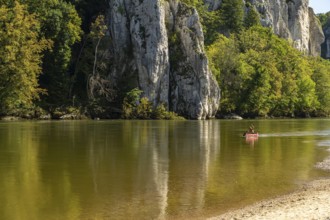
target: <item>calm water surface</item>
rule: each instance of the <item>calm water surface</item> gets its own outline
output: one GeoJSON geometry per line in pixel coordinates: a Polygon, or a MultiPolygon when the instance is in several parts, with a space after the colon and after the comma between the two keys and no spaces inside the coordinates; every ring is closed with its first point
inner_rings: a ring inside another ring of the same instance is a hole
{"type": "Polygon", "coordinates": [[[292,191],[307,181],[320,178],[329,177],[329,173],[315,169],[314,165],[329,156],[330,138],[330,120],[298,120],[218,121],[114,121],[22,122],[0,123],[0,219],[8,220],[27,219],[184,219],[192,218],[199,219],[220,214],[229,209],[235,208],[292,191]],[[258,141],[249,144],[240,136],[252,121],[261,134],[258,141]]]}

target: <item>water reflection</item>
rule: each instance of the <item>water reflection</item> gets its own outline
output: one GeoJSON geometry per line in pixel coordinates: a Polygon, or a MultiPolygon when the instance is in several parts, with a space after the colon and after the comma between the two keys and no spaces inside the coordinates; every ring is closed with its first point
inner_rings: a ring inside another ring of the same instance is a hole
{"type": "MultiPolygon", "coordinates": [[[[109,150],[106,160],[112,161],[102,172],[98,164],[104,164],[103,158],[106,150],[100,146],[99,137],[95,137],[89,140],[89,159],[93,175],[94,189],[104,192],[97,184],[106,182],[110,183],[109,188],[113,190],[110,197],[105,198],[97,207],[108,204],[101,212],[105,211],[104,216],[113,216],[124,219],[139,216],[147,216],[153,219],[163,219],[168,215],[180,215],[184,208],[198,212],[204,207],[205,199],[205,190],[207,185],[208,173],[210,162],[215,161],[220,151],[219,124],[210,121],[194,122],[152,122],[148,121],[130,122],[119,122],[120,131],[115,134],[109,132],[110,137],[113,141],[103,147],[109,150]],[[103,172],[102,176],[95,177],[103,172]],[[118,144],[118,140],[123,142],[118,144]],[[115,196],[113,201],[111,196],[115,196]]],[[[89,213],[100,212],[100,210],[94,210],[89,213]]],[[[101,131],[95,133],[102,135],[101,131]]]]}
{"type": "Polygon", "coordinates": [[[330,127],[330,122],[319,121],[295,122],[259,121],[255,123],[262,134],[252,149],[241,136],[242,132],[250,122],[215,121],[80,121],[78,122],[37,122],[0,123],[0,205],[0,219],[162,219],[170,219],[213,215],[228,209],[291,190],[296,181],[303,181],[325,174],[313,169],[314,164],[326,157],[326,153],[314,147],[319,143],[328,143],[326,136],[318,135],[273,135],[278,133],[289,134],[296,133],[301,134],[326,133],[330,127]]]}
{"type": "Polygon", "coordinates": [[[79,205],[76,197],[72,192],[71,184],[68,176],[64,173],[59,180],[61,189],[60,191],[61,203],[53,203],[55,195],[52,191],[50,185],[43,181],[42,172],[42,167],[40,163],[41,152],[43,147],[39,139],[35,134],[40,132],[39,128],[34,126],[30,123],[26,124],[20,124],[14,123],[12,124],[0,124],[0,134],[1,146],[0,150],[1,154],[0,173],[0,219],[9,219],[13,220],[20,219],[42,219],[41,216],[52,216],[53,219],[78,219],[79,215],[79,205]]]}

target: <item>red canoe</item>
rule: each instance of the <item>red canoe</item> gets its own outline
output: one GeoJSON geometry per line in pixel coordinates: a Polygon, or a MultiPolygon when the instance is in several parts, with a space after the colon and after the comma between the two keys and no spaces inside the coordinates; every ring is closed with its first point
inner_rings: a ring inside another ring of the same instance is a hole
{"type": "Polygon", "coordinates": [[[253,139],[251,138],[256,139],[260,136],[259,135],[258,133],[246,133],[245,136],[246,139],[253,139]]]}

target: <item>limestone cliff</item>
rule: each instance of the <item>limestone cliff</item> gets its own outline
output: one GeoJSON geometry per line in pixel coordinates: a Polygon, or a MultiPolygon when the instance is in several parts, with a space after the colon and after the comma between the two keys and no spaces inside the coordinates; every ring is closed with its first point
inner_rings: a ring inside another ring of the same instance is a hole
{"type": "Polygon", "coordinates": [[[210,118],[214,116],[217,110],[220,99],[220,91],[217,84],[208,67],[208,62],[204,52],[203,35],[201,26],[198,15],[195,9],[190,8],[176,0],[165,1],[145,0],[110,0],[110,27],[113,46],[114,59],[115,65],[112,71],[112,77],[119,79],[125,76],[135,79],[135,83],[154,104],[164,103],[172,110],[189,118],[198,119],[210,118]]]}
{"type": "MultiPolygon", "coordinates": [[[[261,21],[264,26],[272,27],[275,33],[284,38],[292,40],[294,46],[301,51],[314,56],[319,56],[321,53],[321,45],[324,40],[323,32],[321,26],[315,16],[314,12],[309,6],[309,0],[249,0],[258,10],[261,16],[261,21]]],[[[215,10],[219,8],[221,4],[221,0],[204,0],[211,10],[215,10]]]]}
{"type": "Polygon", "coordinates": [[[322,45],[322,52],[321,56],[326,59],[330,59],[330,18],[324,26],[323,25],[323,29],[325,36],[325,40],[323,44],[322,45]]]}
{"type": "Polygon", "coordinates": [[[274,28],[274,32],[280,36],[292,40],[295,47],[300,50],[315,56],[319,56],[321,52],[321,48],[320,46],[324,40],[323,32],[321,27],[316,18],[314,13],[312,9],[308,7],[309,0],[283,0],[279,1],[271,0],[256,0],[256,4],[258,5],[259,9],[263,16],[263,22],[270,25],[274,28]]]}

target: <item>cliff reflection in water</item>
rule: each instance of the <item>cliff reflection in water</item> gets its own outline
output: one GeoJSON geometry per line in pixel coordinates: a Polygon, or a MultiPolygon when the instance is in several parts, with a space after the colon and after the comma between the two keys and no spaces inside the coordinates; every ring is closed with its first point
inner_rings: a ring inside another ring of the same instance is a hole
{"type": "MultiPolygon", "coordinates": [[[[204,196],[207,184],[209,164],[214,161],[220,151],[219,124],[208,121],[182,122],[156,122],[144,121],[128,122],[120,122],[120,131],[116,134],[108,132],[113,142],[106,147],[112,150],[105,159],[105,153],[102,147],[90,144],[89,149],[91,149],[89,157],[93,173],[108,173],[98,177],[101,179],[94,180],[94,184],[107,182],[111,192],[105,194],[103,193],[97,196],[104,196],[103,200],[96,207],[104,206],[101,212],[106,210],[105,216],[112,216],[118,218],[142,218],[147,216],[151,219],[163,219],[168,215],[180,215],[186,208],[191,212],[198,212],[203,209],[205,200],[204,196]],[[104,171],[100,172],[101,167],[97,168],[98,164],[104,164],[104,159],[108,161],[108,167],[104,167],[104,171]]],[[[92,210],[88,213],[95,213],[101,210],[92,210]]],[[[100,191],[105,191],[99,186],[95,186],[100,191]]],[[[99,140],[96,136],[93,140],[99,140]]]]}

